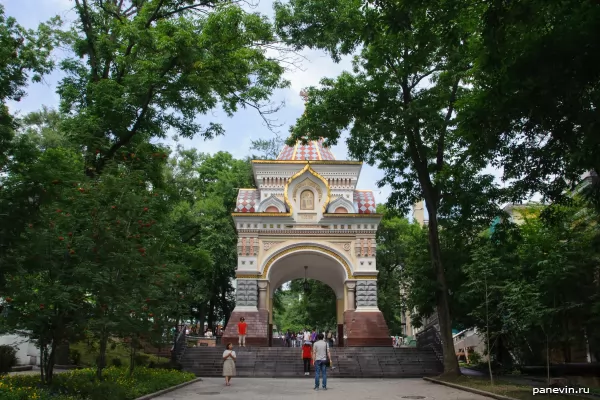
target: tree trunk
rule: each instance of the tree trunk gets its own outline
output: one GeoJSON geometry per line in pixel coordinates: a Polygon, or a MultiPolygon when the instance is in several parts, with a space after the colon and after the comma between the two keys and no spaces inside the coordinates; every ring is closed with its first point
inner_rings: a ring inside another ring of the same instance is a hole
{"type": "MultiPolygon", "coordinates": [[[[199,308],[199,325],[200,323],[199,332],[199,336],[204,336],[204,325],[206,316],[205,311],[205,304],[202,304],[199,308]]],[[[227,323],[227,320],[224,322],[227,323]]]]}
{"type": "Polygon", "coordinates": [[[133,374],[135,366],[135,358],[137,351],[138,344],[138,340],[136,336],[132,336],[130,342],[130,362],[129,373],[130,377],[133,374]]]}
{"type": "Polygon", "coordinates": [[[429,211],[429,223],[428,227],[429,235],[429,244],[430,248],[432,265],[436,275],[437,288],[436,295],[436,308],[440,329],[440,334],[443,348],[444,366],[444,375],[449,376],[458,376],[461,374],[457,358],[454,350],[448,293],[448,289],[446,281],[445,272],[443,267],[437,220],[437,209],[432,202],[426,200],[426,205],[429,211]]]}
{"type": "Polygon", "coordinates": [[[96,376],[98,380],[102,381],[103,377],[102,373],[104,368],[106,367],[106,355],[108,339],[108,335],[106,332],[102,332],[100,339],[99,348],[99,354],[97,360],[97,365],[96,376]]]}
{"type": "Polygon", "coordinates": [[[208,316],[207,320],[208,324],[208,329],[212,331],[213,326],[214,322],[214,303],[212,298],[209,303],[208,316]]]}
{"type": "Polygon", "coordinates": [[[550,361],[549,342],[549,338],[547,334],[546,337],[546,356],[547,376],[547,385],[550,386],[550,361]]]}
{"type": "Polygon", "coordinates": [[[489,318],[489,298],[487,280],[487,276],[485,279],[485,290],[486,312],[486,339],[487,343],[488,363],[488,367],[490,378],[490,382],[493,387],[494,385],[493,373],[492,371],[491,360],[492,350],[490,344],[489,318]]]}
{"type": "Polygon", "coordinates": [[[228,306],[227,301],[227,289],[228,288],[224,287],[222,288],[221,297],[223,315],[223,319],[224,321],[228,321],[231,313],[228,306]]]}
{"type": "Polygon", "coordinates": [[[53,340],[51,345],[50,348],[50,353],[48,357],[46,368],[46,382],[49,386],[52,382],[53,378],[53,370],[55,362],[55,358],[57,345],[56,340],[53,340]]]}
{"type": "Polygon", "coordinates": [[[41,338],[39,343],[40,349],[40,379],[42,384],[46,383],[45,382],[45,371],[44,369],[45,361],[47,354],[46,344],[44,340],[42,339],[41,338]]]}

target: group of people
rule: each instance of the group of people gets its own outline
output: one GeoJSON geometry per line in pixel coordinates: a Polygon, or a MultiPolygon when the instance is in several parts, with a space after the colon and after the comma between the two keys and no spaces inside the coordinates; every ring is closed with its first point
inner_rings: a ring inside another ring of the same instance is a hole
{"type": "MultiPolygon", "coordinates": [[[[322,380],[322,389],[327,391],[327,367],[333,367],[331,360],[330,348],[333,342],[333,335],[329,331],[325,334],[312,331],[306,330],[294,336],[293,342],[295,343],[299,334],[302,341],[302,350],[301,355],[304,366],[304,375],[309,377],[311,364],[315,369],[315,385],[314,390],[318,390],[322,380]]],[[[223,354],[223,375],[225,378],[225,385],[230,386],[231,378],[236,375],[236,370],[235,363],[237,355],[233,349],[233,343],[228,343],[223,354]]],[[[245,340],[247,332],[247,324],[242,316],[238,324],[239,346],[245,348],[245,340]]],[[[288,345],[292,342],[292,335],[289,329],[286,334],[288,345]]]]}
{"type": "MultiPolygon", "coordinates": [[[[309,342],[313,343],[317,341],[317,337],[319,333],[314,328],[311,332],[309,329],[295,333],[288,329],[282,337],[283,342],[285,347],[301,347],[304,343],[309,342]]],[[[331,331],[327,330],[323,335],[326,342],[333,348],[335,340],[335,335],[331,331]]]]}

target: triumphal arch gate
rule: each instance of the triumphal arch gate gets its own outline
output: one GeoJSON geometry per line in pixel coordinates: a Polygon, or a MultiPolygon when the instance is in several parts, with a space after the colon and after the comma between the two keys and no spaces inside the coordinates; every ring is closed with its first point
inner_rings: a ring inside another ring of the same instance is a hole
{"type": "Polygon", "coordinates": [[[237,343],[237,323],[242,315],[248,324],[247,344],[251,346],[269,346],[272,340],[273,308],[272,298],[275,290],[287,281],[307,277],[328,284],[336,294],[338,334],[342,346],[391,346],[391,341],[385,321],[377,303],[376,233],[381,217],[376,211],[375,199],[371,191],[356,188],[362,165],[359,161],[337,161],[329,149],[323,146],[322,141],[310,141],[305,145],[299,142],[294,147],[285,145],[276,160],[252,160],[254,179],[258,189],[239,189],[237,206],[233,216],[239,237],[238,252],[236,304],[226,328],[224,339],[237,343]]]}

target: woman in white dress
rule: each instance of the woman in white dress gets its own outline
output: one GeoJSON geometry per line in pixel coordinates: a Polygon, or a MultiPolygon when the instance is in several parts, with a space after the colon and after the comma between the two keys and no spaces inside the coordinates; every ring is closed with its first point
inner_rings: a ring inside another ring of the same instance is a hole
{"type": "Polygon", "coordinates": [[[233,346],[232,343],[228,343],[225,350],[223,354],[223,375],[225,378],[225,382],[226,386],[230,386],[231,377],[236,376],[236,369],[235,365],[236,355],[235,351],[232,350],[233,346]]]}

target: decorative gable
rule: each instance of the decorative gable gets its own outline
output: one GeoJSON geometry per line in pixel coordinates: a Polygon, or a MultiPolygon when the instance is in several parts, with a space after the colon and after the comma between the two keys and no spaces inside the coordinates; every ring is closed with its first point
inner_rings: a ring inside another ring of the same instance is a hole
{"type": "Polygon", "coordinates": [[[287,212],[286,206],[284,202],[274,195],[272,195],[267,198],[263,200],[257,208],[257,212],[266,212],[270,207],[274,207],[278,210],[277,212],[283,213],[287,212]]]}
{"type": "Polygon", "coordinates": [[[335,213],[337,208],[341,207],[345,208],[347,213],[356,213],[355,208],[353,203],[343,197],[338,197],[338,198],[332,201],[329,205],[327,211],[329,213],[335,213]]]}

